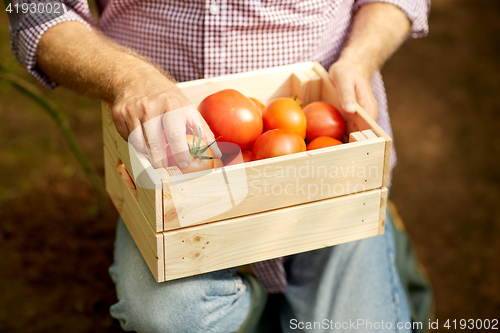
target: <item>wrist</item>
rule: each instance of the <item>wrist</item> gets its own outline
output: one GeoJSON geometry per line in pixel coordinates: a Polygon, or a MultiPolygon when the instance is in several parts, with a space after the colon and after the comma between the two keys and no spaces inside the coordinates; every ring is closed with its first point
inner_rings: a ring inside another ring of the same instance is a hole
{"type": "Polygon", "coordinates": [[[132,55],[128,55],[120,60],[113,69],[111,88],[112,94],[112,102],[127,101],[133,103],[139,99],[160,100],[165,111],[169,111],[193,104],[184,95],[172,80],[165,74],[149,63],[132,55]]]}
{"type": "Polygon", "coordinates": [[[128,95],[132,91],[136,92],[141,91],[152,93],[152,89],[157,88],[161,86],[163,89],[170,90],[171,86],[175,88],[175,84],[166,77],[157,69],[152,65],[132,55],[127,54],[120,56],[119,61],[115,61],[114,65],[111,70],[110,81],[111,98],[115,101],[128,95]]]}
{"type": "Polygon", "coordinates": [[[118,100],[119,98],[123,96],[127,89],[131,87],[140,79],[139,72],[143,72],[149,70],[146,65],[140,60],[131,55],[126,54],[121,56],[118,61],[115,61],[113,66],[111,70],[110,81],[111,94],[114,101],[118,100]]]}
{"type": "Polygon", "coordinates": [[[375,57],[371,56],[364,55],[360,55],[353,52],[349,52],[346,48],[335,64],[340,66],[344,66],[353,69],[359,73],[365,78],[369,80],[378,67],[375,60],[374,61],[375,57]]]}

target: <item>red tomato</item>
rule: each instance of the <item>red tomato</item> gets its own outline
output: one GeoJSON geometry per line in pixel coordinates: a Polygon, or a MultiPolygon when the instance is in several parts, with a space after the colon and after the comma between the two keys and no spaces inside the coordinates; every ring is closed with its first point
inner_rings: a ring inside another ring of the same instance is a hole
{"type": "Polygon", "coordinates": [[[226,154],[223,154],[223,162],[225,166],[231,166],[229,165],[239,164],[240,162],[238,159],[238,157],[239,153],[234,153],[230,155],[226,154]]]}
{"type": "MultiPolygon", "coordinates": [[[[219,168],[224,166],[222,161],[220,158],[216,159],[201,159],[191,155],[191,160],[188,167],[184,169],[179,168],[183,174],[185,174],[210,169],[219,168]]],[[[169,145],[167,147],[167,154],[169,166],[177,165],[169,145]]],[[[186,135],[187,143],[188,141],[189,146],[193,147],[192,143],[193,141],[193,135],[186,135]]],[[[210,157],[214,156],[213,155],[210,148],[201,155],[203,156],[210,157]]],[[[205,147],[206,143],[202,140],[201,141],[200,147],[205,147]]],[[[195,137],[195,144],[199,143],[198,142],[198,137],[195,137]]],[[[186,146],[186,150],[190,149],[186,146]]]]}
{"type": "Polygon", "coordinates": [[[242,152],[243,159],[245,163],[250,162],[255,160],[253,152],[249,150],[246,150],[242,152]]]}
{"type": "Polygon", "coordinates": [[[200,104],[198,109],[203,117],[206,121],[213,132],[216,138],[220,136],[220,142],[232,142],[240,146],[242,150],[249,148],[262,132],[263,128],[262,118],[257,105],[244,95],[233,89],[226,89],[213,94],[205,98],[200,104]]]}
{"type": "Polygon", "coordinates": [[[275,130],[270,130],[262,134],[255,142],[253,148],[253,153],[256,160],[280,156],[295,153],[306,151],[306,146],[304,140],[297,134],[289,130],[279,129],[273,129],[275,130]]]}
{"type": "Polygon", "coordinates": [[[320,136],[328,136],[340,140],[344,134],[346,125],[342,116],[336,108],[325,102],[318,101],[310,103],[304,110],[307,121],[306,140],[311,141],[320,136]]]}
{"type": "Polygon", "coordinates": [[[239,157],[239,153],[234,154],[230,155],[225,159],[224,160],[224,165],[228,166],[237,164],[250,162],[255,160],[254,156],[252,151],[248,150],[245,150],[241,152],[241,157],[239,157]]]}
{"type": "Polygon", "coordinates": [[[263,119],[266,130],[279,129],[284,129],[292,131],[296,133],[304,139],[306,136],[306,118],[304,112],[297,102],[289,98],[278,98],[267,105],[263,112],[263,119]]]}
{"type": "Polygon", "coordinates": [[[318,137],[310,142],[307,146],[307,150],[311,150],[323,148],[343,144],[342,142],[336,139],[330,137],[324,136],[320,136],[322,137],[318,137]]]}
{"type": "Polygon", "coordinates": [[[251,100],[256,104],[259,109],[261,116],[262,114],[262,113],[265,107],[265,105],[258,100],[254,98],[250,98],[250,100],[251,100]]]}

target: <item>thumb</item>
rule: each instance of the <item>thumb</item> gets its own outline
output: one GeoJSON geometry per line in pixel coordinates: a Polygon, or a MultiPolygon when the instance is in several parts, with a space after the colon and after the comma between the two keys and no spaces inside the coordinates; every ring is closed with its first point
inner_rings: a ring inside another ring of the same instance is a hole
{"type": "Polygon", "coordinates": [[[332,81],[334,85],[337,90],[341,107],[345,112],[350,113],[356,113],[356,101],[355,80],[347,75],[332,75],[332,81]]]}

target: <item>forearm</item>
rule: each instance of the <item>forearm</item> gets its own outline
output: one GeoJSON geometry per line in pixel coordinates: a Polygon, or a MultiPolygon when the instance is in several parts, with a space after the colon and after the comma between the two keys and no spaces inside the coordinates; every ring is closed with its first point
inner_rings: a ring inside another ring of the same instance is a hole
{"type": "MultiPolygon", "coordinates": [[[[165,143],[165,135],[177,163],[182,168],[187,167],[191,160],[186,139],[186,126],[196,129],[203,128],[203,138],[207,143],[214,140],[213,134],[194,106],[167,75],[134,52],[111,41],[77,22],[65,22],[49,29],[42,37],[38,46],[37,61],[38,67],[53,80],[78,92],[108,101],[113,105],[112,112],[116,128],[125,140],[129,140],[131,134],[135,133],[133,141],[138,149],[145,150],[146,140],[154,167],[160,167],[166,156],[165,143]],[[141,132],[144,127],[145,133],[141,132]]],[[[211,150],[216,156],[221,154],[215,144],[211,150]]]]}
{"type": "MultiPolygon", "coordinates": [[[[42,37],[38,46],[37,59],[37,66],[51,78],[60,84],[83,94],[110,102],[114,102],[121,93],[127,80],[132,83],[135,76],[164,77],[156,68],[127,48],[122,47],[89,29],[79,22],[65,22],[49,29],[42,37]]],[[[164,80],[164,84],[175,86],[170,80],[164,80]]]]}
{"type": "Polygon", "coordinates": [[[374,119],[378,119],[378,109],[376,100],[371,87],[371,78],[374,72],[382,67],[385,62],[397,49],[406,38],[410,30],[410,21],[402,10],[392,4],[384,3],[364,4],[355,15],[354,20],[347,44],[337,61],[330,67],[329,71],[332,82],[338,91],[339,103],[344,111],[351,113],[356,112],[356,102],[374,119]]]}
{"type": "Polygon", "coordinates": [[[354,20],[347,45],[342,52],[339,61],[354,64],[365,76],[370,77],[374,72],[382,67],[385,62],[398,48],[404,41],[409,34],[411,25],[409,19],[403,11],[394,5],[380,2],[362,6],[356,14],[354,20]]]}

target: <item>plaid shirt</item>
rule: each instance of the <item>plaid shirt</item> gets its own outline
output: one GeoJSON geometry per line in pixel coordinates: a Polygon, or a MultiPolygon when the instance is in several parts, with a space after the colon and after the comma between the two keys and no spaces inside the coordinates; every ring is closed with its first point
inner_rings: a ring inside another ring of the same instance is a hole
{"type": "MultiPolygon", "coordinates": [[[[405,12],[412,24],[411,38],[425,36],[428,30],[427,19],[431,0],[282,0],[265,0],[259,1],[237,0],[174,1],[156,0],[145,1],[135,0],[97,0],[103,10],[99,23],[95,25],[85,0],[64,0],[70,10],[63,15],[46,23],[31,22],[34,27],[19,31],[11,31],[10,36],[13,53],[22,65],[47,88],[54,88],[57,84],[36,67],[36,51],[41,35],[52,26],[67,21],[80,21],[90,28],[100,29],[105,35],[147,57],[161,66],[179,82],[265,68],[312,60],[318,61],[327,69],[338,57],[347,40],[349,30],[355,13],[359,7],[365,4],[380,1],[393,4],[405,12]]],[[[269,293],[283,292],[287,285],[283,257],[252,264],[253,271],[269,293]]],[[[376,72],[372,78],[372,86],[379,108],[379,124],[392,137],[384,85],[380,73],[376,72]]],[[[396,164],[396,156],[393,149],[391,168],[396,164]]]]}

